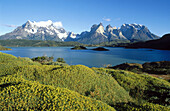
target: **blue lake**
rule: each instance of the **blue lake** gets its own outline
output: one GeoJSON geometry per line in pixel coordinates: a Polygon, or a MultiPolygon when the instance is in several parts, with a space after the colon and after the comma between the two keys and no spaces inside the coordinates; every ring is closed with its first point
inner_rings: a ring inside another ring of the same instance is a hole
{"type": "MultiPolygon", "coordinates": [[[[29,58],[46,55],[49,56],[53,56],[55,61],[58,57],[62,57],[69,65],[75,65],[80,64],[85,65],[91,67],[104,67],[104,66],[109,64],[114,65],[116,65],[127,62],[130,63],[140,63],[156,61],[170,61],[170,51],[163,50],[147,49],[129,49],[119,48],[113,47],[115,48],[107,47],[110,51],[103,51],[83,50],[73,50],[69,49],[72,47],[8,47],[12,49],[11,51],[1,51],[1,52],[14,55],[14,56],[21,57],[29,57],[29,58]]],[[[88,49],[91,49],[95,47],[93,47],[88,47],[88,49]]]]}

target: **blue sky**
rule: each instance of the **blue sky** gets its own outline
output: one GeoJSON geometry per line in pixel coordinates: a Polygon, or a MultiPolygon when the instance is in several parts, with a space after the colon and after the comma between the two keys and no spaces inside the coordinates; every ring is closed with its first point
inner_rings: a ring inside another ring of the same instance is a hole
{"type": "Polygon", "coordinates": [[[9,32],[13,30],[18,26],[22,25],[28,20],[39,22],[37,21],[44,21],[51,20],[55,22],[61,21],[63,25],[63,28],[67,31],[72,31],[75,33],[80,33],[83,31],[88,30],[88,32],[93,24],[98,24],[102,22],[104,26],[109,25],[119,27],[125,23],[133,23],[142,24],[148,27],[151,32],[160,36],[166,33],[170,33],[170,0],[0,0],[0,35],[9,32]]]}

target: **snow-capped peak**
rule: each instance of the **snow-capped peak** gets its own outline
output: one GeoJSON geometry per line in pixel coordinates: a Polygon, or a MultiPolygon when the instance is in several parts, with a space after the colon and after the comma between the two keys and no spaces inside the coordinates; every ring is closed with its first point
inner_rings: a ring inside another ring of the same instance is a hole
{"type": "Polygon", "coordinates": [[[72,33],[74,32],[69,32],[68,36],[71,38],[73,38],[73,39],[77,37],[77,34],[72,33]]]}
{"type": "Polygon", "coordinates": [[[47,27],[51,25],[52,25],[53,22],[50,20],[46,21],[42,21],[38,22],[33,21],[32,24],[37,26],[40,27],[47,27]]]}
{"type": "Polygon", "coordinates": [[[121,29],[126,30],[130,28],[133,28],[137,30],[142,30],[140,29],[144,26],[140,24],[132,23],[134,24],[123,24],[121,27],[121,29]]]}
{"type": "Polygon", "coordinates": [[[46,27],[53,26],[57,28],[62,28],[63,27],[61,22],[53,22],[50,20],[46,21],[34,22],[36,21],[31,22],[29,19],[27,22],[28,23],[33,27],[46,27]]]}
{"type": "Polygon", "coordinates": [[[22,25],[23,30],[29,34],[37,34],[51,36],[55,36],[62,40],[64,40],[68,35],[68,34],[62,27],[62,23],[60,22],[53,22],[50,20],[46,21],[42,21],[38,22],[28,20],[24,25],[22,25]]]}

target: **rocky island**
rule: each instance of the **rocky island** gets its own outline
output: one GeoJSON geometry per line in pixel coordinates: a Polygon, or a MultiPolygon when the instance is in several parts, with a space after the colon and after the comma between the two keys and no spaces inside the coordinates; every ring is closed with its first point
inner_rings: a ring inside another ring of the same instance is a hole
{"type": "Polygon", "coordinates": [[[76,46],[70,49],[74,50],[86,50],[87,48],[83,46],[76,46]]]}
{"type": "Polygon", "coordinates": [[[98,47],[91,50],[100,51],[108,51],[110,50],[102,47],[98,47]]]}

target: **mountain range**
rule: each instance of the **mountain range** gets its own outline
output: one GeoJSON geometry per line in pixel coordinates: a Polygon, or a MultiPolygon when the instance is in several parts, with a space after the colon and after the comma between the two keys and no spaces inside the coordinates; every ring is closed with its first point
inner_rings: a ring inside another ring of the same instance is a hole
{"type": "Polygon", "coordinates": [[[36,22],[34,21],[32,22],[28,20],[28,21],[21,26],[18,27],[13,31],[4,35],[2,35],[0,36],[0,40],[13,39],[19,39],[38,40],[44,40],[63,41],[76,41],[81,43],[90,44],[98,44],[104,42],[109,42],[115,40],[137,40],[144,41],[156,39],[160,38],[156,35],[150,32],[148,28],[146,26],[138,24],[123,24],[120,28],[112,27],[111,25],[107,25],[105,29],[101,22],[99,25],[95,24],[92,26],[90,31],[85,31],[80,34],[75,34],[72,32],[68,32],[63,28],[58,26],[50,20],[46,21],[36,22]]]}

